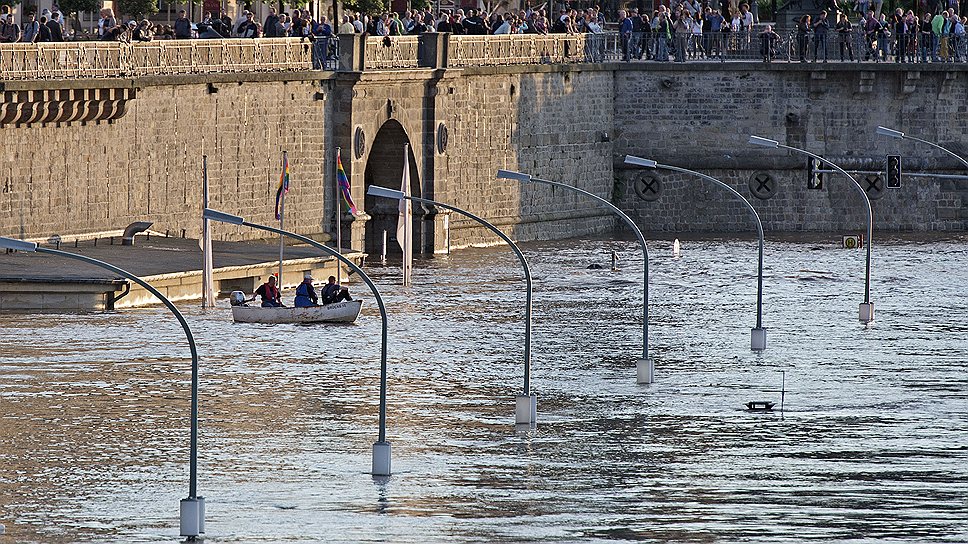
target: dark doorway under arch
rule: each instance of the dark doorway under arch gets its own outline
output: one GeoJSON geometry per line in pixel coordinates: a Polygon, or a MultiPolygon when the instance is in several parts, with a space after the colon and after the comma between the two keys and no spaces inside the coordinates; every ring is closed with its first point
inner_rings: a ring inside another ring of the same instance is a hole
{"type": "MultiPolygon", "coordinates": [[[[410,177],[410,195],[422,196],[418,171],[412,145],[403,127],[398,121],[391,119],[382,126],[374,139],[365,169],[364,180],[366,190],[373,185],[399,190],[401,186],[404,161],[404,145],[408,145],[408,153],[410,177]]],[[[372,256],[381,254],[383,239],[383,232],[387,231],[387,255],[400,255],[402,252],[395,240],[399,214],[397,202],[389,199],[375,197],[366,195],[364,205],[365,212],[372,218],[366,224],[364,236],[365,251],[372,256]]],[[[423,216],[422,206],[412,204],[412,216],[415,226],[423,216]]],[[[415,227],[411,242],[415,254],[420,253],[419,229],[415,227]]]]}

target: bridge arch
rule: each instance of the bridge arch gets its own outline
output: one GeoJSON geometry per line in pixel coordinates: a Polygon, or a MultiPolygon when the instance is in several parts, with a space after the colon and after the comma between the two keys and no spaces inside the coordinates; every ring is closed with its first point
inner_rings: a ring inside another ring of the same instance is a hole
{"type": "MultiPolygon", "coordinates": [[[[412,143],[404,127],[396,119],[389,119],[380,128],[372,144],[366,163],[364,178],[364,191],[373,185],[400,190],[404,165],[404,146],[407,145],[409,165],[410,181],[409,192],[415,196],[422,196],[419,170],[412,143]]],[[[398,217],[398,204],[390,200],[366,195],[363,207],[371,219],[366,223],[364,235],[364,250],[371,255],[379,255],[382,249],[383,231],[387,231],[387,254],[392,255],[402,254],[399,245],[395,242],[398,217]]],[[[414,236],[412,242],[415,254],[420,252],[419,222],[424,214],[419,206],[413,206],[414,236]]]]}

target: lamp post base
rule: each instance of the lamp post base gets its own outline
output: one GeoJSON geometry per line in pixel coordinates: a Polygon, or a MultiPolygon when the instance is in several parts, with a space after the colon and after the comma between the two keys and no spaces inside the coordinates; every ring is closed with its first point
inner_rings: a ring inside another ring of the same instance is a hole
{"type": "Polygon", "coordinates": [[[520,395],[516,396],[515,424],[532,424],[536,423],[536,395],[532,393],[528,395],[520,395]]]}
{"type": "Polygon", "coordinates": [[[751,328],[751,350],[756,351],[762,351],[766,349],[767,341],[767,329],[762,327],[751,328]]]}
{"type": "Polygon", "coordinates": [[[180,535],[192,539],[205,532],[204,522],[205,516],[205,497],[198,497],[196,498],[188,498],[180,500],[180,535]]]}
{"type": "Polygon", "coordinates": [[[874,302],[867,302],[859,304],[859,322],[866,324],[870,323],[874,321],[874,302]]]}
{"type": "Polygon", "coordinates": [[[387,441],[374,443],[372,447],[372,476],[391,476],[391,444],[387,441]]]}
{"type": "Polygon", "coordinates": [[[641,358],[637,360],[637,383],[642,384],[649,384],[654,383],[654,364],[652,358],[641,358]]]}

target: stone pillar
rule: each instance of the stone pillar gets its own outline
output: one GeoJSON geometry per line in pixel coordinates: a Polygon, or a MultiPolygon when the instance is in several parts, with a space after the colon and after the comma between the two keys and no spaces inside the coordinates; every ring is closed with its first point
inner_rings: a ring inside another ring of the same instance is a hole
{"type": "Polygon", "coordinates": [[[447,68],[448,64],[448,57],[449,33],[424,33],[419,36],[419,53],[418,66],[429,68],[447,68]]]}
{"type": "Polygon", "coordinates": [[[362,34],[339,34],[340,43],[339,64],[339,71],[350,72],[360,72],[364,70],[365,64],[365,38],[362,34]]]}
{"type": "Polygon", "coordinates": [[[360,212],[356,217],[346,214],[349,220],[343,223],[342,235],[344,247],[349,243],[348,248],[353,250],[362,252],[365,251],[365,228],[366,224],[372,217],[364,212],[360,212]]]}

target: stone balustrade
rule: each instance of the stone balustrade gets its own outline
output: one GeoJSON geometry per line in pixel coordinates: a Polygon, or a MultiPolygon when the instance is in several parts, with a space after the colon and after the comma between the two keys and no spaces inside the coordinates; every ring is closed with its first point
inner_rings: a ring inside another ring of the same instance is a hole
{"type": "Polygon", "coordinates": [[[205,40],[162,40],[129,44],[116,42],[73,42],[0,45],[0,80],[73,79],[220,73],[300,71],[323,67],[349,71],[572,63],[616,60],[620,58],[617,34],[465,36],[429,33],[420,36],[368,37],[357,35],[340,35],[338,47],[322,49],[307,41],[291,38],[205,40]],[[333,62],[313,62],[314,50],[333,62]]]}
{"type": "Polygon", "coordinates": [[[73,42],[0,45],[0,80],[67,79],[245,72],[299,71],[312,69],[312,44],[298,39],[227,39],[223,40],[162,40],[129,44],[117,42],[73,42]]]}

